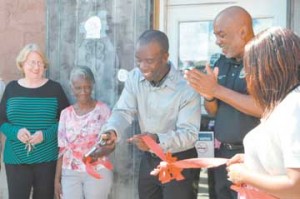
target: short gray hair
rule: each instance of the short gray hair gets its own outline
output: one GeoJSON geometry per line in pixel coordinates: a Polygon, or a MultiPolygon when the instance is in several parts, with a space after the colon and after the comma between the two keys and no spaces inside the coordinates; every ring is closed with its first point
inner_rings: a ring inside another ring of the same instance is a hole
{"type": "Polygon", "coordinates": [[[73,85],[73,81],[78,78],[83,78],[90,81],[93,84],[95,84],[95,80],[94,75],[92,71],[89,67],[85,66],[78,66],[74,68],[73,68],[70,74],[70,85],[73,85]]]}

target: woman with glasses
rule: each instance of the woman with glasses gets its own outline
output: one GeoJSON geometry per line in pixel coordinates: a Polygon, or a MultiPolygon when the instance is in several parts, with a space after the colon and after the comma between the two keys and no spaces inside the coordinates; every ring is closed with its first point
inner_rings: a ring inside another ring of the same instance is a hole
{"type": "Polygon", "coordinates": [[[57,133],[60,111],[69,105],[68,100],[60,84],[45,77],[45,72],[48,67],[48,63],[45,56],[39,47],[35,44],[27,44],[20,52],[16,60],[17,67],[24,74],[22,79],[11,81],[6,87],[0,105],[0,130],[6,137],[4,152],[4,160],[7,178],[9,197],[11,199],[28,199],[33,189],[33,199],[53,199],[54,195],[54,180],[57,156],[58,155],[57,140],[57,133]]]}
{"type": "MultiPolygon", "coordinates": [[[[96,165],[96,171],[100,174],[102,178],[98,179],[88,174],[83,158],[96,143],[100,131],[103,125],[109,117],[111,113],[107,105],[102,102],[93,99],[92,95],[95,82],[94,76],[90,68],[82,66],[73,69],[70,76],[70,84],[73,94],[76,99],[75,103],[62,111],[60,118],[58,132],[58,145],[60,149],[60,157],[57,162],[57,166],[55,180],[55,193],[57,199],[107,199],[111,189],[112,183],[112,171],[106,168],[93,157],[96,165]]],[[[101,157],[103,161],[107,157],[101,157]]]]}

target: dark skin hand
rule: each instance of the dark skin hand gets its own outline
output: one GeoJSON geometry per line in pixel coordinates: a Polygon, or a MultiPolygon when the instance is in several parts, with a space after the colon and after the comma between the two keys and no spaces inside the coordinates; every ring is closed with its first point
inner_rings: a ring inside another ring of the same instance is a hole
{"type": "MultiPolygon", "coordinates": [[[[101,135],[101,139],[106,143],[100,146],[90,155],[88,156],[91,158],[91,162],[89,163],[92,163],[96,161],[100,158],[104,156],[106,156],[110,154],[110,153],[114,151],[116,144],[116,138],[117,140],[116,133],[114,131],[110,131],[106,132],[101,135]]],[[[83,161],[86,162],[87,158],[88,157],[83,157],[83,161]]]]}
{"type": "Polygon", "coordinates": [[[149,151],[149,148],[145,143],[142,138],[143,136],[147,135],[151,137],[155,142],[158,138],[156,134],[146,133],[142,133],[144,134],[139,134],[135,135],[127,140],[130,143],[135,144],[137,148],[143,151],[149,151]]]}
{"type": "Polygon", "coordinates": [[[110,148],[113,146],[109,145],[104,145],[106,146],[103,146],[99,148],[93,153],[89,156],[92,158],[91,164],[92,163],[98,160],[98,158],[102,158],[101,157],[109,155],[115,148],[115,144],[114,146],[113,144],[114,148],[110,148]]]}
{"type": "Polygon", "coordinates": [[[201,72],[196,69],[193,69],[189,71],[185,71],[185,75],[184,76],[185,78],[188,82],[190,86],[200,94],[209,99],[213,97],[214,97],[216,89],[218,85],[217,79],[218,73],[218,67],[216,67],[212,70],[209,64],[206,64],[206,65],[205,69],[206,73],[201,72]]]}
{"type": "MultiPolygon", "coordinates": [[[[99,158],[105,156],[109,154],[115,149],[117,136],[116,135],[115,131],[111,130],[102,134],[101,137],[106,142],[105,145],[104,145],[100,147],[93,153],[89,156],[92,158],[91,163],[97,161],[98,159],[99,158]]],[[[146,133],[142,133],[144,134],[139,134],[135,135],[127,140],[128,142],[136,145],[138,149],[139,149],[143,151],[149,151],[149,148],[142,139],[142,136],[147,135],[151,137],[154,141],[157,141],[158,137],[156,134],[146,133]]],[[[86,161],[86,158],[84,158],[83,161],[86,161]]]]}

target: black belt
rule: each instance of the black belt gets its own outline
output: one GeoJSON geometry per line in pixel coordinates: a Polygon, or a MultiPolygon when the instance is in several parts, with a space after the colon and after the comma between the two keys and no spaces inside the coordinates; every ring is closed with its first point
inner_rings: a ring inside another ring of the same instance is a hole
{"type": "Polygon", "coordinates": [[[237,150],[244,149],[244,148],[243,144],[235,144],[225,143],[221,143],[221,147],[222,147],[228,150],[237,150]]]}
{"type": "MultiPolygon", "coordinates": [[[[175,153],[172,154],[173,157],[177,157],[179,161],[181,159],[193,158],[197,157],[197,152],[195,148],[190,148],[192,149],[188,149],[188,150],[175,153]]],[[[152,153],[148,151],[146,151],[145,154],[152,157],[152,158],[156,158],[161,159],[154,153],[152,153]]]]}
{"type": "Polygon", "coordinates": [[[154,158],[158,158],[161,159],[154,153],[150,152],[146,152],[146,154],[147,154],[154,158]]]}

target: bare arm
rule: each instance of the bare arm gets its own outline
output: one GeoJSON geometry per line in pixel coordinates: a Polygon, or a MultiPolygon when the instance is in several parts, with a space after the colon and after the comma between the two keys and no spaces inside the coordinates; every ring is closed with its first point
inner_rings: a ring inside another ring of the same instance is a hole
{"type": "Polygon", "coordinates": [[[204,105],[207,112],[210,116],[215,116],[218,109],[218,107],[217,100],[210,101],[204,100],[204,105]]]}
{"type": "Polygon", "coordinates": [[[54,180],[55,190],[55,197],[56,199],[60,199],[61,197],[62,192],[61,183],[62,167],[62,163],[63,157],[61,156],[62,157],[58,158],[56,166],[55,181],[54,180]]]}
{"type": "Polygon", "coordinates": [[[274,176],[262,174],[256,172],[250,171],[242,164],[234,164],[228,167],[228,175],[233,182],[238,183],[244,183],[257,188],[262,191],[266,192],[279,198],[286,199],[295,199],[299,198],[300,194],[300,168],[286,168],[286,175],[280,175],[274,176]]]}
{"type": "Polygon", "coordinates": [[[242,94],[227,88],[218,84],[213,95],[214,96],[220,100],[230,105],[241,112],[246,113],[244,114],[250,115],[256,117],[261,117],[263,110],[256,104],[254,100],[250,95],[242,94]]]}
{"type": "Polygon", "coordinates": [[[294,199],[299,198],[300,194],[300,169],[293,169],[289,168],[288,170],[287,168],[287,175],[277,176],[262,176],[258,174],[253,174],[252,177],[247,173],[245,174],[249,175],[247,181],[246,179],[246,184],[249,180],[248,184],[250,184],[271,194],[280,198],[285,198],[294,199]]]}

